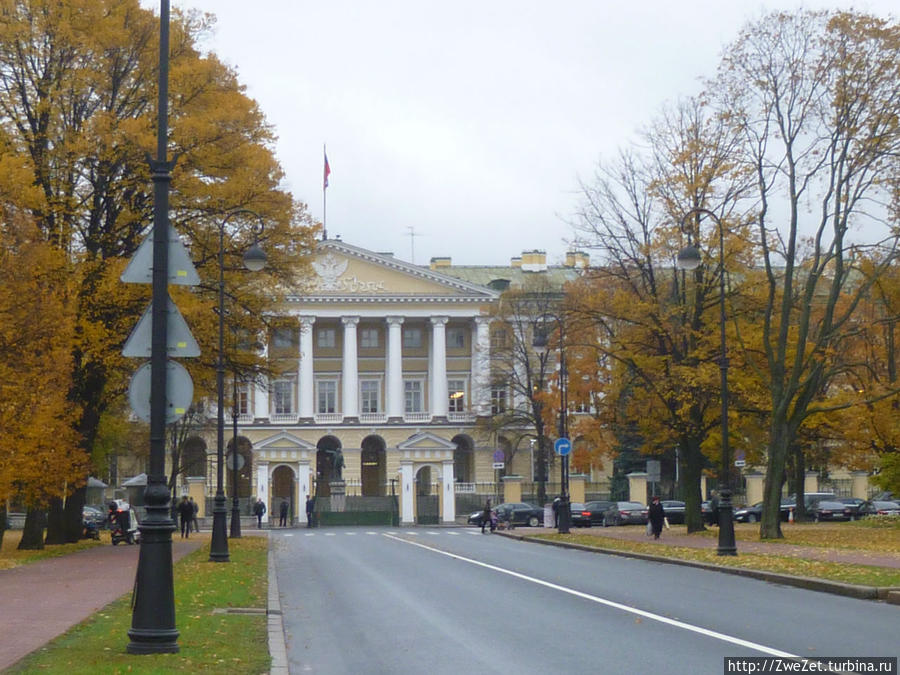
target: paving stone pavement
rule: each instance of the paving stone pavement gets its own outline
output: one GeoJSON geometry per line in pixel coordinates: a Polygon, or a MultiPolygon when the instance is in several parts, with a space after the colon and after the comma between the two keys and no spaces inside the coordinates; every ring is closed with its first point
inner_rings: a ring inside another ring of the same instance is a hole
{"type": "MultiPolygon", "coordinates": [[[[122,544],[117,546],[100,545],[78,552],[0,571],[0,635],[0,671],[12,665],[28,654],[79,623],[133,588],[137,566],[139,546],[122,544]]],[[[173,540],[173,560],[179,559],[209,541],[201,533],[200,537],[173,540]]]]}

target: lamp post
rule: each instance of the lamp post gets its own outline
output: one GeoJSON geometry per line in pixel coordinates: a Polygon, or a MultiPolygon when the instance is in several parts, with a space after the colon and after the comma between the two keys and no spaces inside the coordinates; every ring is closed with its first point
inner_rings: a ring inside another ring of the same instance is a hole
{"type": "Polygon", "coordinates": [[[238,391],[237,380],[237,372],[233,373],[233,400],[232,413],[233,429],[232,452],[232,491],[233,495],[232,504],[232,513],[230,531],[230,538],[241,538],[241,530],[238,487],[238,472],[239,468],[238,461],[240,456],[238,450],[238,418],[239,414],[237,404],[238,391]]]}
{"type": "MultiPolygon", "coordinates": [[[[224,359],[224,302],[225,294],[224,271],[224,236],[227,223],[236,216],[247,216],[257,219],[258,223],[253,230],[257,239],[245,253],[243,257],[244,266],[251,271],[260,271],[266,265],[266,256],[258,245],[258,236],[263,231],[264,225],[262,218],[254,212],[246,209],[240,209],[228,213],[219,224],[219,240],[218,261],[219,271],[218,294],[218,349],[216,369],[217,399],[217,488],[214,501],[213,520],[209,560],[213,562],[230,562],[226,531],[226,500],[223,487],[224,469],[224,376],[225,372],[224,359]]],[[[237,451],[235,430],[235,456],[237,451]]]]}
{"type": "MultiPolygon", "coordinates": [[[[730,455],[728,425],[728,365],[726,339],[725,282],[724,253],[724,228],[722,222],[714,212],[704,208],[693,208],[682,217],[681,226],[684,231],[688,217],[695,214],[708,216],[716,223],[719,237],[719,260],[720,356],[719,361],[721,384],[721,431],[722,437],[720,479],[720,498],[718,510],[718,521],[719,531],[717,556],[737,555],[737,551],[734,532],[732,496],[730,474],[730,455]]],[[[686,270],[695,270],[701,265],[701,258],[699,250],[690,244],[677,254],[677,267],[686,270]]]]}
{"type": "MultiPolygon", "coordinates": [[[[547,498],[546,493],[547,469],[546,440],[542,415],[543,405],[541,399],[535,402],[535,418],[537,434],[537,472],[536,481],[538,485],[537,501],[543,509],[547,498]]],[[[540,379],[535,388],[543,390],[545,366],[548,353],[548,346],[547,335],[543,328],[535,325],[533,329],[532,345],[538,353],[540,362],[540,379]]],[[[532,391],[532,400],[536,392],[532,391]]]]}
{"type": "MultiPolygon", "coordinates": [[[[567,394],[566,367],[563,326],[561,321],[554,317],[558,327],[559,337],[559,351],[560,363],[559,390],[560,394],[558,438],[568,440],[567,394]]],[[[561,488],[560,501],[557,507],[557,527],[560,534],[570,533],[571,515],[569,499],[569,454],[561,454],[561,488]]],[[[533,345],[541,352],[542,363],[549,351],[549,347],[546,332],[542,327],[541,331],[536,329],[533,339],[533,345]]],[[[546,456],[543,449],[544,439],[541,432],[541,448],[539,456],[539,465],[546,472],[546,456]]]]}

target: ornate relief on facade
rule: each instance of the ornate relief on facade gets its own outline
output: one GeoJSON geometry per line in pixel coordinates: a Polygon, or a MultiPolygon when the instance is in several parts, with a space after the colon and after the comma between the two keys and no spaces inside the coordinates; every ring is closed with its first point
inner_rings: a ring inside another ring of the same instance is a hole
{"type": "Polygon", "coordinates": [[[361,281],[355,276],[341,278],[347,269],[349,260],[337,257],[332,252],[313,261],[312,265],[319,278],[317,289],[324,291],[351,292],[377,292],[386,290],[383,281],[361,281]]]}

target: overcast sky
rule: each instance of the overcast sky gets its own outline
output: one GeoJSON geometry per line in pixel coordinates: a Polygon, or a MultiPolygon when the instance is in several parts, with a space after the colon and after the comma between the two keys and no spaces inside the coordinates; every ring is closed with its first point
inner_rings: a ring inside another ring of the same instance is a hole
{"type": "MultiPolygon", "coordinates": [[[[562,0],[457,0],[445,2],[426,0],[170,0],[173,8],[209,11],[218,17],[214,35],[203,45],[235,70],[276,131],[278,158],[286,173],[286,186],[320,221],[323,216],[323,145],[327,145],[331,170],[326,223],[329,236],[425,265],[434,256],[452,256],[454,264],[504,264],[524,250],[545,249],[550,263],[560,262],[572,235],[566,223],[578,204],[578,178],[590,179],[598,158],[612,156],[669,101],[699,92],[700,78],[714,74],[722,50],[746,22],[771,9],[846,7],[848,3],[735,0],[562,0]]],[[[862,0],[854,8],[884,16],[897,12],[897,0],[862,0]]],[[[158,12],[159,2],[141,1],[158,12]]]]}

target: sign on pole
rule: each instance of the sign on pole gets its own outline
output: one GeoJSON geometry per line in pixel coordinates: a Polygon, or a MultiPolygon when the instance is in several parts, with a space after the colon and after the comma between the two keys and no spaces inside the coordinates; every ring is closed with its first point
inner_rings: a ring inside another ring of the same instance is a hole
{"type": "Polygon", "coordinates": [[[558,438],[554,443],[554,449],[557,455],[564,457],[570,454],[572,446],[571,445],[571,441],[567,438],[558,438]]]}

